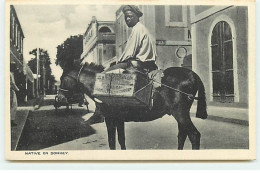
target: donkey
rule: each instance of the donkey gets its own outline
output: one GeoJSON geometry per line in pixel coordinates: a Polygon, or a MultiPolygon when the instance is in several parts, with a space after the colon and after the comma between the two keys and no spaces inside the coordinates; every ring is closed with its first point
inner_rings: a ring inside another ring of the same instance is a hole
{"type": "Polygon", "coordinates": [[[104,115],[107,128],[109,148],[113,150],[116,149],[115,135],[116,137],[116,130],[118,134],[118,141],[122,150],[126,149],[125,140],[125,132],[124,123],[131,121],[138,122],[151,121],[162,117],[167,114],[174,117],[178,124],[178,149],[182,151],[186,138],[188,137],[192,145],[192,149],[196,150],[200,149],[200,141],[201,135],[191,120],[190,113],[190,109],[195,99],[198,99],[196,116],[197,118],[206,119],[208,115],[206,102],[204,85],[198,75],[191,70],[180,67],[170,67],[163,71],[163,76],[161,80],[161,87],[157,88],[153,95],[153,107],[149,109],[127,106],[128,107],[113,106],[102,103],[98,103],[93,95],[96,73],[102,72],[105,68],[92,64],[86,64],[80,67],[75,67],[62,76],[59,97],[63,97],[64,92],[72,90],[77,85],[81,85],[83,92],[96,102],[96,109],[100,109],[99,111],[104,115]],[[199,92],[196,98],[195,95],[199,92]]]}

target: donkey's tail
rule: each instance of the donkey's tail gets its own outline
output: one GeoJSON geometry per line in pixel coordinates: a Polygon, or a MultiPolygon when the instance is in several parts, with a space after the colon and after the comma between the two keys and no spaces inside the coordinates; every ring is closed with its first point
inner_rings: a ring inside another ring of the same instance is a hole
{"type": "Polygon", "coordinates": [[[205,94],[205,90],[204,85],[199,76],[196,75],[198,80],[197,79],[198,89],[198,98],[197,109],[196,116],[197,118],[206,119],[208,115],[207,112],[207,106],[205,94]]]}

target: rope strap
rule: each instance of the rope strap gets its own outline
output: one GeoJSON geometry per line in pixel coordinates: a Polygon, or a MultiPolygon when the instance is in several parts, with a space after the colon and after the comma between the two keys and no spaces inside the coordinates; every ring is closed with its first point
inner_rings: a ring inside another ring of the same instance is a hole
{"type": "MultiPolygon", "coordinates": [[[[185,92],[181,91],[177,89],[161,83],[162,82],[158,82],[151,78],[150,79],[150,80],[161,85],[173,90],[188,96],[188,99],[193,100],[193,99],[198,100],[199,98],[194,96],[191,94],[189,94],[185,92]]],[[[138,72],[144,75],[148,75],[138,70],[135,70],[138,72]]],[[[155,77],[158,72],[154,75],[155,77]]],[[[146,84],[145,88],[147,86],[146,84]]]]}
{"type": "Polygon", "coordinates": [[[175,88],[169,86],[156,81],[152,79],[151,80],[156,83],[161,84],[161,85],[173,90],[188,96],[189,99],[192,100],[194,100],[192,99],[198,100],[198,97],[196,97],[191,94],[189,94],[185,92],[179,90],[175,88]]]}
{"type": "Polygon", "coordinates": [[[60,88],[59,90],[68,92],[69,90],[64,89],[60,88]]]}

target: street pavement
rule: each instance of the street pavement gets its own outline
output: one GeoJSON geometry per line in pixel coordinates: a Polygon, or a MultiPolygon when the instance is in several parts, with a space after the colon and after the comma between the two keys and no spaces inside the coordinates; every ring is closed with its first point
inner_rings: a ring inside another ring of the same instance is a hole
{"type": "Polygon", "coordinates": [[[34,110],[33,109],[32,107],[18,107],[16,115],[16,119],[15,121],[17,125],[18,126],[12,127],[11,128],[11,150],[16,150],[18,142],[20,139],[20,137],[21,135],[26,121],[30,110],[34,110]]]}
{"type": "MultiPolygon", "coordinates": [[[[83,123],[92,115],[95,108],[94,103],[89,100],[90,103],[89,107],[91,112],[89,114],[85,108],[81,108],[74,104],[72,111],[68,111],[63,107],[59,108],[58,112],[56,115],[51,101],[49,104],[42,105],[39,110],[30,112],[19,144],[18,149],[25,149],[30,150],[34,149],[53,150],[108,150],[107,132],[105,123],[96,124],[89,126],[83,123]],[[31,133],[35,132],[31,137],[34,139],[29,139],[31,133]]],[[[222,108],[211,106],[208,107],[209,119],[203,120],[193,117],[196,110],[195,104],[191,111],[193,122],[202,135],[201,140],[201,149],[247,149],[249,146],[249,130],[247,118],[247,109],[237,108],[222,108]]],[[[164,117],[150,122],[129,122],[125,123],[126,141],[126,145],[127,149],[139,150],[140,149],[177,149],[177,138],[178,128],[177,123],[173,117],[166,114],[164,117]]],[[[184,148],[188,150],[192,148],[189,139],[187,138],[184,148]]],[[[53,96],[49,96],[44,99],[49,100],[53,99],[53,96]]],[[[121,148],[117,142],[117,149],[121,148]]]]}
{"type": "MultiPolygon", "coordinates": [[[[125,123],[126,141],[127,149],[177,149],[177,139],[178,127],[176,122],[174,118],[167,115],[163,117],[163,118],[149,122],[129,122],[125,123]]],[[[201,133],[201,149],[247,149],[249,144],[248,143],[248,126],[230,123],[216,121],[210,120],[202,120],[195,118],[191,118],[197,128],[201,133]]],[[[47,148],[47,150],[63,150],[70,149],[74,150],[78,149],[85,150],[107,150],[108,149],[107,135],[105,123],[99,123],[91,126],[96,130],[96,133],[90,136],[78,139],[65,143],[47,148]]],[[[185,145],[184,149],[191,149],[191,145],[189,139],[187,139],[185,145]]],[[[117,149],[121,148],[117,142],[117,149]]]]}

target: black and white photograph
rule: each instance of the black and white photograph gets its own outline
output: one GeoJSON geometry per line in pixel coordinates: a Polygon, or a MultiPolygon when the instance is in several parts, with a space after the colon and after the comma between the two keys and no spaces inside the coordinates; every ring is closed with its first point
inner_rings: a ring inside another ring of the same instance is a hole
{"type": "Polygon", "coordinates": [[[17,1],[7,0],[5,6],[5,48],[5,121],[6,125],[5,140],[6,160],[252,160],[256,158],[255,109],[255,50],[254,1],[230,1],[225,4],[207,1],[129,1],[103,1],[99,2],[87,1],[17,1]]]}

